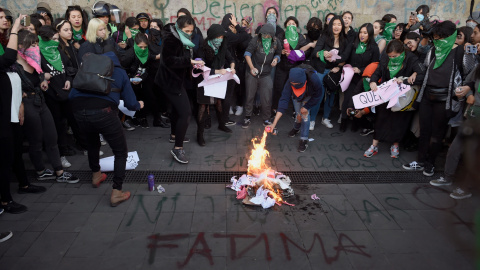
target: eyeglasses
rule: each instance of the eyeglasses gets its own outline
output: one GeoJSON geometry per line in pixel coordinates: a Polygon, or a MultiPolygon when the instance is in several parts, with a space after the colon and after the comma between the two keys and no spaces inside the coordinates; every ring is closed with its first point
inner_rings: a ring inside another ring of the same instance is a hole
{"type": "Polygon", "coordinates": [[[397,32],[403,32],[403,29],[398,28],[393,31],[397,32]]]}

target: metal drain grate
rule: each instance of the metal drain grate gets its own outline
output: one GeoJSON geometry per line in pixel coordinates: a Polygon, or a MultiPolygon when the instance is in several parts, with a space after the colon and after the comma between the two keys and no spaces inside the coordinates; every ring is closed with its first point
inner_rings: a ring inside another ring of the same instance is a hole
{"type": "MultiPolygon", "coordinates": [[[[291,171],[284,173],[296,184],[319,184],[323,183],[344,184],[357,183],[361,184],[374,183],[427,183],[431,178],[425,177],[421,172],[395,171],[357,172],[343,172],[291,171]]],[[[186,172],[178,171],[126,171],[125,183],[146,183],[148,174],[153,174],[157,183],[229,183],[232,176],[241,176],[247,172],[241,171],[190,171],[186,172]]],[[[82,182],[88,182],[91,178],[91,171],[69,171],[81,179],[82,182]]],[[[107,173],[107,181],[111,181],[113,177],[113,173],[107,173]]],[[[31,171],[30,174],[34,179],[35,172],[31,171]]]]}

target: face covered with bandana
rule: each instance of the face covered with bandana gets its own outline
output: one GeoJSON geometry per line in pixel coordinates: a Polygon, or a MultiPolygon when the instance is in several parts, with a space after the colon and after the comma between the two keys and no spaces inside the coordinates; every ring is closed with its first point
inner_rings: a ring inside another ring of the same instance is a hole
{"type": "Polygon", "coordinates": [[[216,55],[217,55],[220,48],[222,44],[223,40],[223,36],[221,36],[216,38],[215,38],[211,40],[208,40],[208,45],[214,50],[215,54],[216,55]]]}
{"type": "Polygon", "coordinates": [[[304,70],[300,68],[294,68],[290,70],[289,74],[289,78],[292,91],[292,98],[297,99],[303,96],[306,90],[307,82],[307,80],[306,75],[304,70]]]}
{"type": "Polygon", "coordinates": [[[319,26],[313,24],[307,27],[307,35],[311,41],[316,41],[320,37],[321,31],[320,32],[319,26]]]}
{"type": "Polygon", "coordinates": [[[267,11],[266,19],[267,23],[268,23],[276,27],[277,16],[276,11],[275,9],[271,8],[267,11]]]}

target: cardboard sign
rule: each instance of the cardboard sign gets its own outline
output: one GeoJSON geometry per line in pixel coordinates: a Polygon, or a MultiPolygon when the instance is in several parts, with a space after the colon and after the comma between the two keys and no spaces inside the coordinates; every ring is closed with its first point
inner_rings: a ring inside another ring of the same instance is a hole
{"type": "Polygon", "coordinates": [[[367,92],[361,93],[352,97],[354,103],[355,109],[362,109],[366,107],[370,107],[379,105],[383,103],[385,103],[381,98],[377,90],[376,92],[373,91],[369,91],[367,92]]]}
{"type": "Polygon", "coordinates": [[[366,107],[370,107],[379,105],[384,103],[389,102],[387,108],[390,108],[395,105],[398,101],[398,97],[404,94],[410,90],[410,85],[400,84],[400,85],[393,79],[378,86],[376,91],[370,91],[358,94],[352,97],[354,103],[355,109],[362,109],[366,107]]]}

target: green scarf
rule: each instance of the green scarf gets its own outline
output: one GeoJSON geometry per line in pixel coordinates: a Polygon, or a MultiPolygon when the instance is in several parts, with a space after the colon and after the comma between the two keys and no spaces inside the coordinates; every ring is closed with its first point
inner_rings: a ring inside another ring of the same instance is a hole
{"type": "Polygon", "coordinates": [[[394,58],[390,58],[388,63],[388,67],[390,74],[390,79],[393,79],[398,73],[402,67],[403,62],[405,58],[405,52],[402,53],[402,54],[394,58]]]}
{"type": "Polygon", "coordinates": [[[116,25],[112,23],[107,24],[110,26],[111,34],[112,36],[113,34],[113,33],[117,32],[117,28],[118,29],[116,25]]]}
{"type": "Polygon", "coordinates": [[[436,40],[433,41],[435,48],[435,63],[433,69],[436,69],[441,66],[446,59],[453,47],[455,43],[457,34],[456,30],[452,35],[444,39],[440,39],[436,40]]]}
{"type": "Polygon", "coordinates": [[[79,41],[83,39],[83,30],[81,29],[78,31],[76,31],[76,30],[72,28],[73,38],[75,41],[79,41]]]}
{"type": "Polygon", "coordinates": [[[184,32],[179,28],[177,23],[175,23],[175,28],[179,35],[181,41],[185,48],[189,50],[195,47],[195,45],[191,40],[192,33],[190,35],[184,32]]]}
{"type": "Polygon", "coordinates": [[[4,46],[0,44],[0,56],[2,56],[5,52],[3,47],[4,46]]]}
{"type": "Polygon", "coordinates": [[[147,62],[149,54],[149,52],[148,48],[143,49],[139,47],[138,46],[135,42],[134,45],[134,50],[135,54],[142,64],[145,64],[147,62]]]}
{"type": "Polygon", "coordinates": [[[59,42],[57,41],[52,40],[48,41],[44,41],[40,36],[38,36],[39,40],[39,46],[41,54],[44,56],[47,61],[48,62],[58,71],[63,72],[63,66],[62,61],[59,50],[58,51],[59,42]]]}
{"type": "Polygon", "coordinates": [[[367,79],[368,78],[363,78],[363,83],[364,91],[367,92],[365,91],[369,91],[371,90],[370,83],[367,79]]]}
{"type": "Polygon", "coordinates": [[[137,29],[130,29],[132,37],[130,38],[135,39],[135,37],[140,31],[137,29]]]}
{"type": "Polygon", "coordinates": [[[286,38],[289,44],[292,48],[294,50],[295,50],[298,43],[299,36],[296,26],[292,25],[288,25],[285,34],[285,38],[286,38]]]}
{"type": "Polygon", "coordinates": [[[269,54],[272,42],[272,38],[263,38],[262,36],[262,43],[265,54],[267,55],[269,54]]]}
{"type": "Polygon", "coordinates": [[[360,42],[357,47],[355,53],[357,54],[361,54],[365,53],[367,46],[367,44],[363,42],[360,42]]]}
{"type": "Polygon", "coordinates": [[[208,42],[207,42],[210,47],[214,50],[215,54],[216,55],[217,55],[220,47],[223,41],[223,39],[221,38],[216,38],[212,40],[208,40],[208,42]]]}
{"type": "Polygon", "coordinates": [[[378,43],[381,39],[385,39],[385,37],[384,36],[379,34],[379,36],[378,34],[376,38],[375,36],[375,41],[378,45],[378,43]]]}
{"type": "Polygon", "coordinates": [[[122,41],[126,41],[128,38],[125,32],[123,32],[123,34],[122,41]]]}
{"type": "Polygon", "coordinates": [[[386,25],[383,33],[387,41],[391,41],[392,39],[393,33],[396,26],[396,23],[386,23],[386,25]]]}

